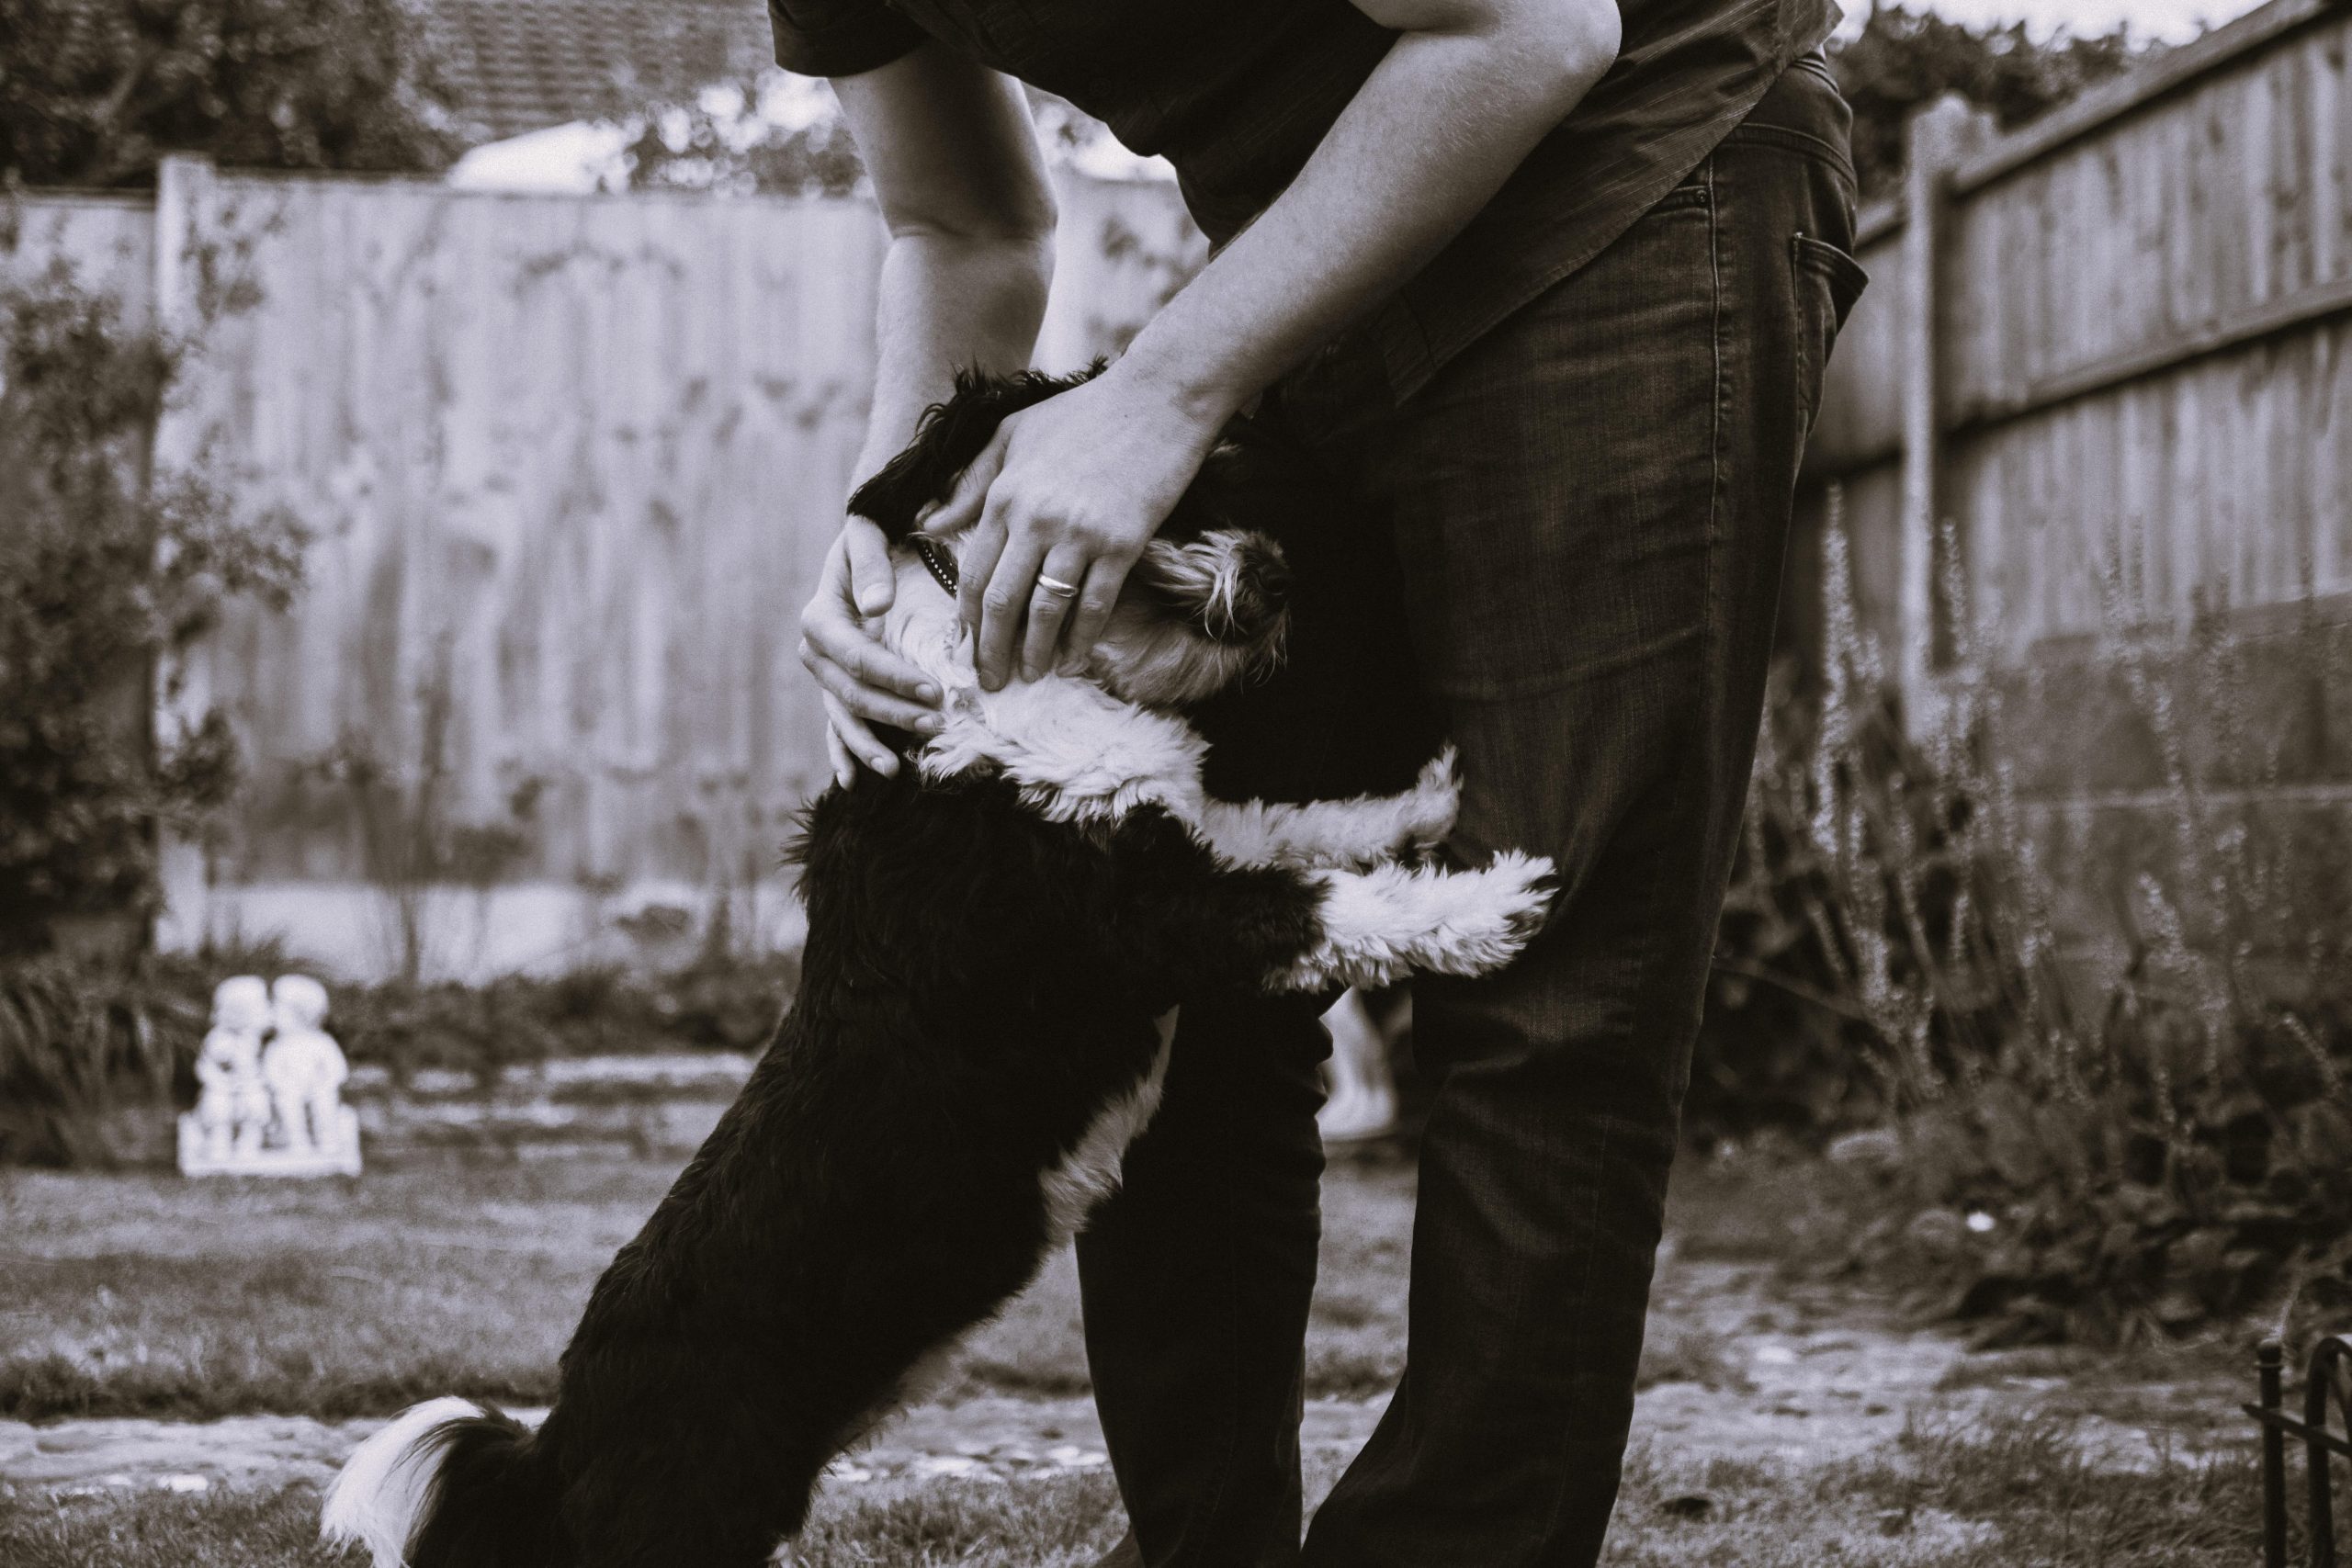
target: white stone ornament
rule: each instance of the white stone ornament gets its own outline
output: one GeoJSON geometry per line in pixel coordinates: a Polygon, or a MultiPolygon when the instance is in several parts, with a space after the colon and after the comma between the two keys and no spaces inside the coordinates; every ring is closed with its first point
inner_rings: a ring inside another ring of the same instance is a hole
{"type": "Polygon", "coordinates": [[[288,975],[267,987],[259,976],[237,976],[223,982],[215,991],[213,1022],[198,1058],[199,1098],[196,1110],[179,1118],[179,1166],[184,1175],[357,1175],[361,1168],[357,1114],[339,1098],[349,1069],[334,1040],[320,1028],[329,1004],[324,986],[308,976],[288,975]]]}
{"type": "Polygon", "coordinates": [[[260,977],[248,976],[224,980],[214,992],[211,1023],[196,1063],[200,1092],[195,1111],[181,1120],[181,1157],[186,1169],[192,1151],[207,1163],[221,1164],[259,1151],[267,1117],[267,1097],[258,1073],[262,1038],[272,1019],[267,987],[260,977]]]}

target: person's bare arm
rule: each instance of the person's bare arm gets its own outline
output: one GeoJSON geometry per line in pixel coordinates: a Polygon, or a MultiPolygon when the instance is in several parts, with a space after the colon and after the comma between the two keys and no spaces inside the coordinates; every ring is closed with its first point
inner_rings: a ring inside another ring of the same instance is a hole
{"type": "Polygon", "coordinates": [[[1080,655],[1101,631],[1125,575],[1196,470],[1224,423],[1262,388],[1422,265],[1475,216],[1538,141],[1565,117],[1615,61],[1620,36],[1615,0],[1354,0],[1362,11],[1403,34],[1346,107],[1291,186],[1158,314],[1104,376],[1012,417],[933,525],[944,530],[976,523],[982,532],[963,553],[966,618],[978,627],[982,683],[1000,686],[1010,672],[1017,632],[1022,673],[1043,673],[1059,645],[1080,655]],[[1040,571],[1081,589],[1074,597],[1038,589],[1040,571]]]}
{"type": "Polygon", "coordinates": [[[859,470],[868,474],[905,446],[923,409],[947,396],[955,368],[971,365],[1001,371],[1027,367],[1046,305],[1056,217],[1049,184],[1019,85],[931,42],[893,63],[833,84],[866,167],[891,238],[882,268],[877,312],[878,360],[873,411],[859,470]]]}
{"type": "MultiPolygon", "coordinates": [[[[1016,85],[931,42],[896,62],[833,83],[875,187],[891,237],[881,272],[877,310],[878,362],[871,412],[855,474],[862,480],[907,444],[925,407],[944,398],[958,366],[1010,370],[1029,363],[1050,279],[1054,208],[1025,104],[1016,85]]],[[[919,731],[935,727],[939,694],[922,673],[883,649],[858,624],[888,609],[894,594],[887,546],[874,524],[850,517],[828,555],[817,593],[803,614],[801,657],[823,688],[833,770],[846,783],[854,757],[887,773],[898,764],[866,725],[871,719],[919,731]]]]}

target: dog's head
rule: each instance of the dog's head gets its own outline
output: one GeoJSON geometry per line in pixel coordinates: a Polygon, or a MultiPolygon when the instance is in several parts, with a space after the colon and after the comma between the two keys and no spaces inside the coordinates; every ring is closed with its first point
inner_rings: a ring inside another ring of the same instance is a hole
{"type": "MultiPolygon", "coordinates": [[[[1238,481],[1232,452],[1215,452],[1128,575],[1103,633],[1088,657],[1084,675],[1123,699],[1152,706],[1181,706],[1198,702],[1270,666],[1280,657],[1290,576],[1280,548],[1268,536],[1236,525],[1230,502],[1238,481]]],[[[939,633],[939,604],[944,595],[951,623],[964,539],[922,536],[917,521],[923,509],[944,499],[1006,416],[1085,380],[1090,373],[1066,378],[1026,372],[1006,378],[959,372],[954,396],[928,412],[913,442],[857,491],[848,509],[880,525],[899,558],[899,605],[891,614],[893,642],[939,633]]]]}

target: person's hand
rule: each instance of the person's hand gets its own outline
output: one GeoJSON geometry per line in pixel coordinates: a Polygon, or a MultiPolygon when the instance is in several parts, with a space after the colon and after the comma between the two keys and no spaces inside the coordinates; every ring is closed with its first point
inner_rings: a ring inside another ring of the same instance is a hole
{"type": "Polygon", "coordinates": [[[827,554],[816,592],[802,612],[799,658],[820,684],[828,721],[828,752],[838,783],[849,784],[860,761],[887,776],[897,772],[898,757],[873,734],[869,720],[929,736],[941,729],[940,690],[924,672],[884,646],[864,624],[887,613],[895,599],[895,581],[887,541],[879,526],[866,519],[851,515],[827,554]]]}
{"type": "Polygon", "coordinates": [[[1011,675],[1016,654],[1023,679],[1035,680],[1054,666],[1057,646],[1072,663],[1081,659],[1102,631],[1127,572],[1192,479],[1215,442],[1221,421],[1187,409],[1170,391],[1129,378],[1117,368],[1009,417],[924,527],[944,536],[971,525],[975,536],[960,549],[960,614],[976,633],[976,661],[983,688],[999,690],[1011,675]]]}

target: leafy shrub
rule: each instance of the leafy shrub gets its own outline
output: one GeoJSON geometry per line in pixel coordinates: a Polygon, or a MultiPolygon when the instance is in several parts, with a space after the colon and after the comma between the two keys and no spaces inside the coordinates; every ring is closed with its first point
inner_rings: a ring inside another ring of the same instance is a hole
{"type": "MultiPolygon", "coordinates": [[[[588,966],[552,976],[505,976],[477,986],[392,980],[371,986],[334,986],[327,1026],[354,1062],[381,1065],[401,1077],[424,1067],[471,1072],[486,1084],[506,1066],[560,1057],[686,1050],[755,1051],[764,1044],[797,981],[797,964],[786,954],[743,957],[707,954],[681,971],[643,976],[616,966],[588,966]]],[[[272,974],[304,967],[298,960],[249,951],[158,963],[188,1006],[208,1009],[211,987],[232,973],[272,974]]]]}
{"type": "Polygon", "coordinates": [[[69,1166],[109,1165],[114,1152],[104,1135],[103,1118],[115,1106],[164,1099],[193,1060],[207,1014],[143,972],[126,975],[112,965],[45,957],[0,969],[0,1163],[69,1166]]]}
{"type": "Polygon", "coordinates": [[[473,1072],[486,1086],[506,1066],[537,1062],[560,1052],[560,1040],[532,1003],[534,987],[526,980],[503,978],[477,987],[405,983],[338,990],[328,1025],[354,1061],[382,1063],[402,1077],[423,1066],[473,1072]]]}
{"type": "Polygon", "coordinates": [[[164,151],[201,151],[222,164],[280,168],[431,172],[445,166],[458,151],[445,90],[426,53],[421,13],[401,0],[0,0],[0,173],[28,184],[107,186],[149,184],[164,151]]]}
{"type": "Polygon", "coordinates": [[[224,719],[206,713],[175,735],[150,738],[153,672],[207,632],[225,601],[241,593],[282,605],[299,575],[300,534],[284,518],[240,519],[199,473],[153,475],[142,482],[143,452],[179,354],[156,333],[126,328],[114,300],[83,288],[62,262],[28,282],[0,280],[0,956],[46,948],[61,917],[148,912],[157,899],[153,845],[158,822],[188,828],[224,797],[234,777],[235,750],[224,719]]]}
{"type": "Polygon", "coordinates": [[[797,974],[787,958],[727,959],[706,958],[677,973],[639,979],[616,967],[588,968],[552,977],[507,976],[481,986],[391,982],[369,987],[337,987],[328,1024],[354,1061],[382,1064],[401,1077],[426,1066],[471,1072],[486,1085],[504,1067],[554,1057],[690,1049],[757,1051],[771,1034],[797,974]]]}
{"type": "MultiPolygon", "coordinates": [[[[1859,1257],[1936,1286],[1992,1340],[2132,1340],[2269,1309],[2294,1327],[2352,1304],[2352,921],[2298,895],[2297,864],[2341,865],[2343,847],[2312,825],[2284,831],[2264,818],[2263,768],[2232,729],[2249,712],[2247,634],[2218,610],[2174,629],[2126,626],[2115,592],[2088,678],[2129,694],[2164,773],[2156,840],[2102,930],[2085,932],[2052,911],[2085,900],[2094,879],[2080,845],[2054,845],[2018,798],[2006,676],[1965,645],[1916,747],[1902,737],[1882,661],[1855,625],[1841,536],[1832,522],[1826,688],[1806,749],[1792,750],[1785,719],[1760,748],[1745,846],[1719,942],[1718,974],[1693,1084],[1692,1126],[1734,1134],[1771,1123],[1823,1136],[1857,1127],[1839,1148],[1889,1199],[1889,1215],[1858,1241],[1859,1257]],[[2213,775],[2233,770],[2255,787],[2220,790],[2213,775]]],[[[2291,678],[2325,691],[2338,644],[2311,636],[2291,678]]]]}
{"type": "Polygon", "coordinates": [[[652,992],[651,1008],[667,1035],[686,1046],[746,1051],[763,1046],[797,980],[797,961],[780,956],[753,961],[705,959],[671,976],[652,992]]]}
{"type": "MultiPolygon", "coordinates": [[[[209,1020],[211,992],[220,980],[237,974],[277,975],[308,966],[273,943],[149,957],[128,966],[45,955],[0,964],[0,1165],[106,1166],[120,1153],[110,1128],[116,1115],[153,1118],[194,1098],[193,1065],[209,1020]]],[[[797,964],[786,955],[739,957],[709,953],[676,973],[641,977],[616,967],[586,968],[550,977],[506,976],[479,987],[406,983],[334,987],[328,1026],[353,1062],[385,1066],[398,1080],[427,1067],[471,1073],[486,1090],[503,1068],[557,1057],[688,1050],[755,1052],[764,1044],[795,987],[797,964]]]]}

